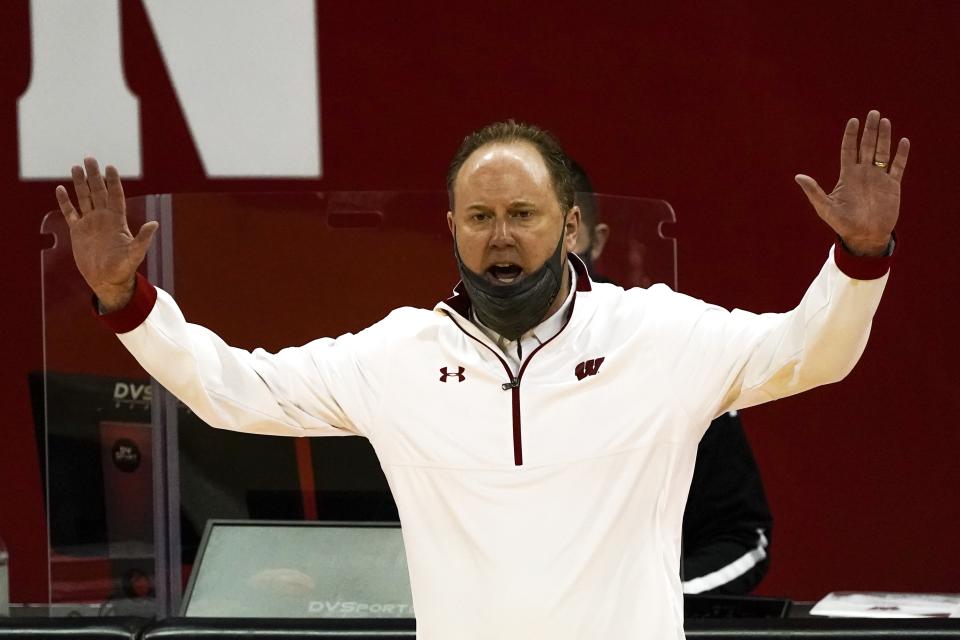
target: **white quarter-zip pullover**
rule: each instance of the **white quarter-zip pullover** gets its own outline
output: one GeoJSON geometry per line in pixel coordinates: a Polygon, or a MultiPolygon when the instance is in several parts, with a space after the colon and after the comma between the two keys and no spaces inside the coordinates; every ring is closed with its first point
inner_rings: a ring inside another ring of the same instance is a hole
{"type": "Polygon", "coordinates": [[[561,330],[528,353],[514,372],[494,341],[470,320],[469,301],[462,292],[431,310],[400,308],[366,330],[273,353],[233,349],[204,327],[188,324],[171,297],[140,280],[132,303],[106,320],[145,369],[212,426],[252,433],[294,436],[362,435],[372,442],[399,508],[420,640],[552,640],[615,639],[676,640],[683,637],[682,589],[679,576],[681,523],[699,438],[714,416],[842,379],[860,357],[887,277],[886,258],[854,258],[836,246],[797,308],[785,314],[733,313],[659,286],[631,290],[591,282],[581,261],[570,257],[578,277],[561,330]]]}

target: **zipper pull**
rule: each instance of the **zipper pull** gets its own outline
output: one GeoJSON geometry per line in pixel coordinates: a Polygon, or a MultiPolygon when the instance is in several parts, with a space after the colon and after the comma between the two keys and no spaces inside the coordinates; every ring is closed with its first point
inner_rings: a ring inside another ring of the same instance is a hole
{"type": "Polygon", "coordinates": [[[511,381],[507,383],[503,383],[501,386],[504,391],[519,387],[519,378],[511,378],[511,381]]]}

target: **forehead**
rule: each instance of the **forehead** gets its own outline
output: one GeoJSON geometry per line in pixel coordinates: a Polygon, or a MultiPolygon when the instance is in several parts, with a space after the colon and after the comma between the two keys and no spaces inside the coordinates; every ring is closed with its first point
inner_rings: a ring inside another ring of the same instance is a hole
{"type": "Polygon", "coordinates": [[[524,199],[536,201],[555,200],[550,173],[539,151],[531,143],[519,142],[499,142],[482,146],[470,155],[459,170],[454,188],[456,204],[466,207],[476,202],[490,203],[494,201],[524,199]]]}

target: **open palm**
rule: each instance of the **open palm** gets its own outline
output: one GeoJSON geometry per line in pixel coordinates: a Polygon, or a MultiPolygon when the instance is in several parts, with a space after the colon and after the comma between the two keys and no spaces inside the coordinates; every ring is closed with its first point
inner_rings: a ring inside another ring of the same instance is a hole
{"type": "Polygon", "coordinates": [[[84,158],[84,166],[73,166],[71,172],[77,199],[76,209],[63,185],[56,188],[56,195],[60,209],[68,224],[74,257],[79,271],[105,308],[113,309],[123,307],[132,295],[136,271],[147,251],[159,223],[153,222],[144,223],[135,237],[128,227],[123,189],[117,170],[109,165],[105,168],[106,179],[101,175],[95,158],[84,158]]]}
{"type": "Polygon", "coordinates": [[[848,249],[860,255],[878,255],[886,251],[893,230],[898,220],[901,194],[900,185],[909,152],[909,142],[905,137],[900,140],[894,157],[891,162],[891,122],[876,111],[870,111],[867,116],[863,133],[858,145],[859,121],[854,117],[847,122],[841,145],[841,166],[839,180],[828,196],[811,177],[799,174],[796,179],[821,218],[839,235],[848,249]]]}

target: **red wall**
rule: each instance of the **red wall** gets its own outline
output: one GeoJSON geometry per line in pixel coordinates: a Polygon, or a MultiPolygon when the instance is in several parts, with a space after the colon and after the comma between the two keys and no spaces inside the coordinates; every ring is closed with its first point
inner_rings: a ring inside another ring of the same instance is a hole
{"type": "MultiPolygon", "coordinates": [[[[721,304],[759,310],[783,310],[796,302],[823,259],[831,237],[792,180],[794,173],[809,173],[829,188],[837,176],[839,139],[845,119],[878,107],[914,145],[906,174],[897,261],[867,352],[853,374],[841,384],[746,412],[744,417],[760,463],[776,519],[772,569],[761,591],[813,599],[832,589],[960,591],[960,566],[954,546],[960,526],[958,346],[949,329],[957,315],[958,252],[956,178],[960,140],[957,126],[960,5],[950,2],[659,3],[603,8],[600,3],[378,3],[317,1],[324,178],[316,181],[231,181],[206,179],[139,1],[121,1],[127,81],[141,100],[145,178],[127,183],[127,195],[175,191],[441,188],[446,161],[464,133],[491,120],[514,116],[552,129],[591,172],[599,191],[664,198],[678,211],[680,289],[721,304]]],[[[18,182],[16,101],[30,75],[28,4],[22,0],[3,2],[0,31],[5,50],[0,72],[0,190],[7,205],[0,222],[0,281],[3,293],[1,390],[5,416],[0,457],[0,535],[11,549],[12,597],[19,602],[45,598],[42,504],[26,375],[42,366],[38,231],[43,213],[53,207],[53,182],[18,182]]]]}

